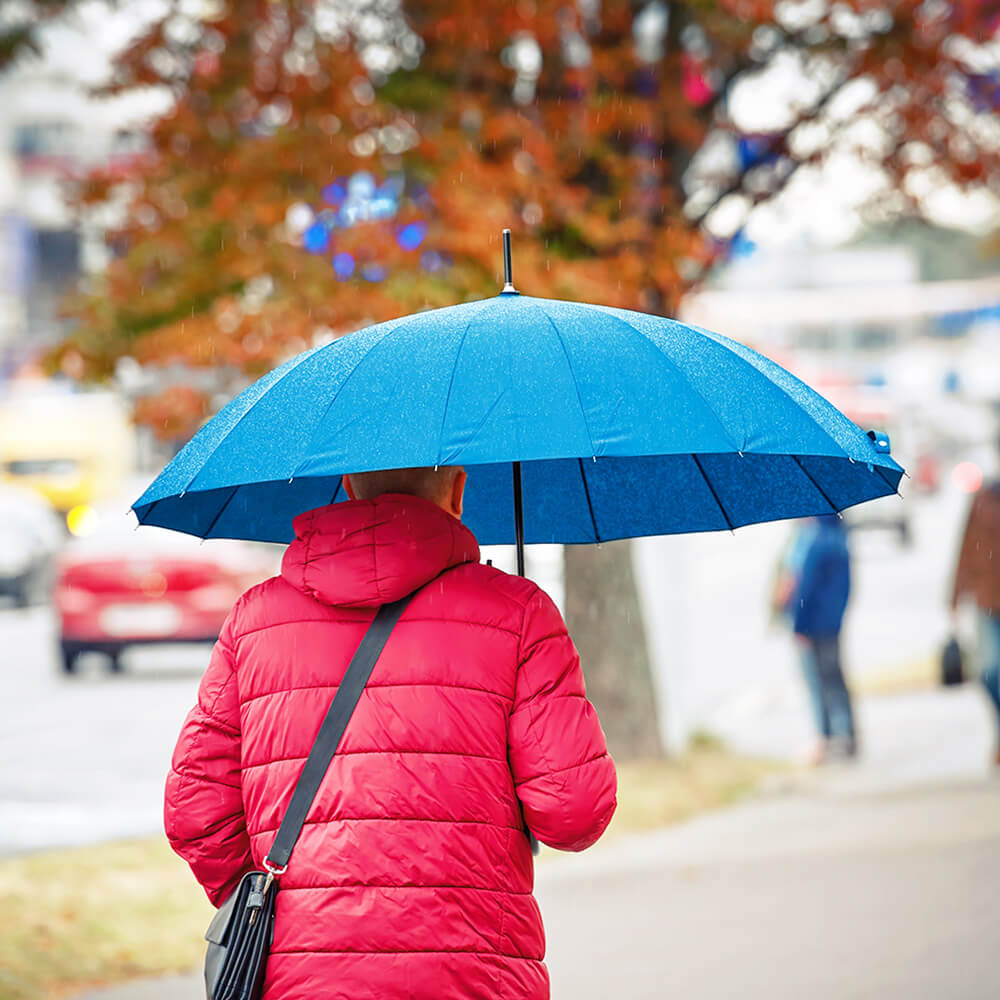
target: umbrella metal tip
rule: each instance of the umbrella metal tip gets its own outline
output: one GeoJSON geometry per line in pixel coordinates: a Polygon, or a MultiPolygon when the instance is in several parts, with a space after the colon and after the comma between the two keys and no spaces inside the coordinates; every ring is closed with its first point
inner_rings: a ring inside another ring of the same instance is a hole
{"type": "Polygon", "coordinates": [[[518,294],[517,289],[513,286],[512,275],[511,248],[511,231],[508,227],[502,230],[503,255],[504,275],[504,285],[500,294],[518,294]]]}

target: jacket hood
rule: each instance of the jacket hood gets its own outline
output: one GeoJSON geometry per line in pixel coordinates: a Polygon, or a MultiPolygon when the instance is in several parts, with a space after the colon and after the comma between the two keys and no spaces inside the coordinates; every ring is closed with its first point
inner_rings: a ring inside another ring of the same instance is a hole
{"type": "Polygon", "coordinates": [[[385,494],[372,500],[344,502],[317,508],[297,516],[293,523],[296,538],[284,553],[281,574],[290,584],[324,604],[345,607],[373,607],[399,599],[453,566],[479,560],[479,545],[468,528],[429,500],[402,494],[385,494]]]}

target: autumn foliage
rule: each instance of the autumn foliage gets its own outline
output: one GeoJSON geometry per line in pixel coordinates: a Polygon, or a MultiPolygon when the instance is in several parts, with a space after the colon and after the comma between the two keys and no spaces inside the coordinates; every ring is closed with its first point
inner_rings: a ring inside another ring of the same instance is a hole
{"type": "MultiPolygon", "coordinates": [[[[121,56],[112,89],[158,84],[172,89],[177,104],[152,130],[152,155],[123,192],[117,178],[94,176],[80,195],[85,210],[117,194],[129,203],[123,223],[109,237],[116,254],[106,273],[80,293],[69,306],[79,324],[63,351],[80,352],[88,376],[107,377],[124,354],[150,365],[179,363],[252,377],[319,340],[410,311],[493,294],[501,285],[500,229],[515,233],[515,284],[533,295],[583,299],[667,314],[727,249],[728,233],[712,232],[712,213],[728,202],[744,214],[779,193],[799,168],[822,160],[837,142],[882,170],[886,181],[872,212],[920,212],[922,189],[947,182],[1000,188],[994,94],[978,53],[997,28],[998,3],[851,0],[833,5],[746,0],[675,4],[548,0],[423,0],[394,13],[391,5],[227,0],[209,22],[186,22],[173,13],[121,56]],[[783,60],[803,76],[802,97],[764,133],[745,134],[730,111],[734,89],[783,60]],[[363,170],[393,189],[390,209],[341,218],[345,180],[363,170]],[[703,155],[709,140],[726,142],[734,153],[722,165],[703,155]]],[[[171,437],[192,429],[206,411],[207,401],[176,391],[143,407],[140,415],[171,437]]]]}

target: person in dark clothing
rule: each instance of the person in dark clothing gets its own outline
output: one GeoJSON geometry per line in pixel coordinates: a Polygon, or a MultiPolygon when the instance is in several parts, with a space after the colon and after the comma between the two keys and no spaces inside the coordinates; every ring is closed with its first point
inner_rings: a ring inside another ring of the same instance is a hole
{"type": "Polygon", "coordinates": [[[784,568],[784,609],[799,644],[802,669],[812,704],[819,740],[812,756],[817,764],[829,755],[854,756],[858,751],[852,703],[841,665],[840,635],[850,592],[851,577],[846,528],[837,516],[811,518],[801,526],[784,568]]]}
{"type": "MultiPolygon", "coordinates": [[[[983,485],[976,494],[970,510],[959,553],[951,599],[953,616],[961,600],[969,597],[975,605],[980,638],[981,681],[995,710],[1000,735],[1000,479],[983,485]]],[[[995,761],[1000,766],[1000,737],[995,761]]]]}

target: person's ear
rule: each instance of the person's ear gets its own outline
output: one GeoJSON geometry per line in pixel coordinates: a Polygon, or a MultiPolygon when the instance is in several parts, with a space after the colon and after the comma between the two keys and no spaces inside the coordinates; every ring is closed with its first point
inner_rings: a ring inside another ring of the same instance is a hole
{"type": "Polygon", "coordinates": [[[351,480],[349,475],[344,475],[342,478],[343,487],[350,500],[353,501],[357,499],[351,480]]]}
{"type": "Polygon", "coordinates": [[[460,520],[462,515],[463,509],[464,491],[467,478],[466,472],[463,468],[459,468],[456,472],[452,481],[448,502],[447,511],[460,520]]]}

